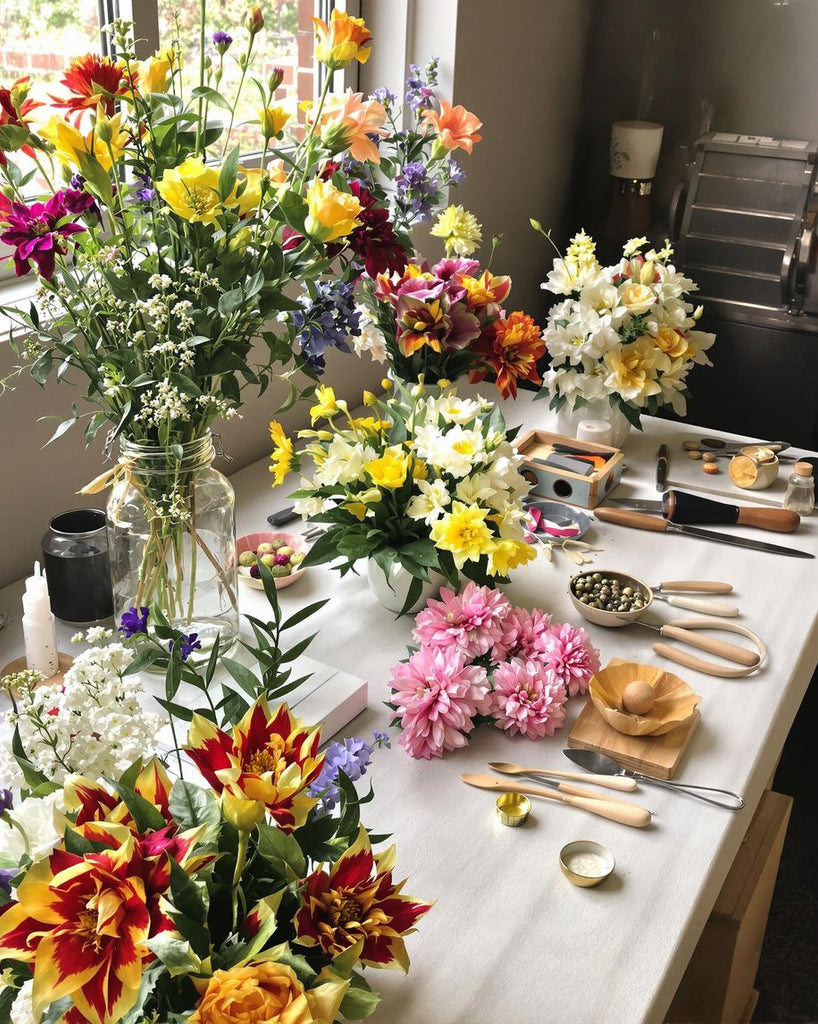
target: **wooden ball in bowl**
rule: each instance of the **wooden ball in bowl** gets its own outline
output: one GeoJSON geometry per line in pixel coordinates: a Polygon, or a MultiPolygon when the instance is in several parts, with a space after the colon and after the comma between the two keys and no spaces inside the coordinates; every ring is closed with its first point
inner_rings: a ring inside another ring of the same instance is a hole
{"type": "Polygon", "coordinates": [[[630,662],[624,662],[601,670],[590,679],[589,693],[594,706],[608,725],[623,734],[635,736],[660,736],[688,722],[695,713],[701,698],[679,677],[658,667],[630,662]],[[653,702],[646,699],[640,704],[647,709],[641,714],[629,711],[628,707],[640,707],[638,700],[624,700],[625,694],[647,697],[647,687],[653,691],[653,702]]]}

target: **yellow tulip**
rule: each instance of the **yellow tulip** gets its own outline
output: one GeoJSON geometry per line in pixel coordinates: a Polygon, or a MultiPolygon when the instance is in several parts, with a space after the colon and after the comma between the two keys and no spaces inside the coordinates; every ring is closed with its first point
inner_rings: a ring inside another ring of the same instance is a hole
{"type": "Polygon", "coordinates": [[[209,224],[213,224],[223,209],[218,193],[219,175],[218,169],[205,166],[201,158],[188,157],[182,164],[175,168],[166,170],[155,186],[164,201],[176,215],[188,221],[209,224]]]}
{"type": "Polygon", "coordinates": [[[372,36],[363,19],[352,17],[337,9],[333,9],[329,24],[318,17],[313,19],[316,41],[314,58],[332,70],[347,67],[354,59],[363,64],[370,57],[372,36]]]}
{"type": "Polygon", "coordinates": [[[267,139],[275,138],[279,137],[290,117],[290,113],[280,106],[270,106],[263,108],[259,108],[258,114],[263,136],[267,139]]]}
{"type": "Polygon", "coordinates": [[[95,161],[106,170],[110,170],[112,166],[111,155],[108,148],[113,152],[114,160],[118,162],[124,151],[128,142],[128,137],[121,127],[121,113],[108,118],[100,112],[93,128],[84,135],[68,122],[58,117],[53,117],[39,132],[40,136],[54,146],[54,154],[60,162],[69,167],[80,169],[80,157],[85,156],[95,161]],[[102,135],[111,141],[102,142],[102,135]]]}
{"type": "Polygon", "coordinates": [[[169,75],[172,69],[175,56],[173,49],[159,51],[148,59],[140,64],[138,80],[139,92],[143,94],[164,93],[167,89],[169,75]]]}
{"type": "Polygon", "coordinates": [[[322,242],[331,242],[346,236],[359,225],[358,216],[363,208],[355,195],[342,192],[330,182],[316,178],[309,186],[306,197],[309,211],[305,223],[305,230],[308,235],[322,242]]]}

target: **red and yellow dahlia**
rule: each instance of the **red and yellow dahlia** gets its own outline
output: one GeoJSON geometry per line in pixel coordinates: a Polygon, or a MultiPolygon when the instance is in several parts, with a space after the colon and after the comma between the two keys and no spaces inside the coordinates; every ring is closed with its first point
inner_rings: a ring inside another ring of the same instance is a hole
{"type": "Polygon", "coordinates": [[[82,57],[74,58],[59,83],[66,87],[70,95],[66,98],[53,97],[56,106],[64,108],[75,114],[77,123],[85,110],[93,110],[101,106],[108,117],[114,116],[117,98],[129,97],[136,87],[138,75],[135,71],[130,76],[124,62],[90,53],[82,57]]]}
{"type": "Polygon", "coordinates": [[[71,996],[77,1012],[74,1016],[91,1024],[110,1024],[121,1019],[136,1002],[145,965],[154,958],[144,943],[155,933],[146,899],[145,884],[141,875],[142,855],[135,837],[131,836],[117,849],[80,856],[59,850],[30,868],[17,890],[17,899],[0,909],[0,957],[31,963],[33,971],[32,1011],[36,1020],[49,1005],[65,996],[71,996]]]}
{"type": "Polygon", "coordinates": [[[481,381],[486,375],[489,367],[496,373],[497,386],[503,397],[517,397],[517,380],[526,379],[537,384],[541,380],[537,368],[537,362],[546,352],[540,329],[531,317],[520,311],[515,311],[506,319],[496,320],[474,347],[475,352],[479,354],[485,365],[470,374],[471,382],[481,381]]]}
{"type": "Polygon", "coordinates": [[[317,800],[305,791],[320,773],[325,757],[318,753],[320,727],[309,728],[293,716],[285,704],[270,712],[266,700],[261,697],[229,734],[198,714],[193,716],[186,750],[207,782],[221,795],[225,816],[241,829],[250,830],[268,811],[282,831],[288,832],[304,823],[309,811],[317,800]]]}
{"type": "Polygon", "coordinates": [[[394,845],[378,855],[374,855],[365,829],[361,828],[354,844],[337,860],[328,873],[322,870],[308,876],[301,894],[301,906],[295,917],[297,942],[306,946],[318,946],[332,959],[362,939],[361,963],[374,967],[399,967],[408,970],[409,960],[403,937],[413,931],[415,922],[431,908],[431,904],[421,903],[401,893],[404,882],[395,884],[391,877],[396,854],[394,845]]]}

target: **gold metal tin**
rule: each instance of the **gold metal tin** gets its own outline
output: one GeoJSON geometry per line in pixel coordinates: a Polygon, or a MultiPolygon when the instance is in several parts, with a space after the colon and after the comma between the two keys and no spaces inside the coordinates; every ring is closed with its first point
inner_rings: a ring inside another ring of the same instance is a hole
{"type": "Polygon", "coordinates": [[[525,795],[507,792],[501,794],[496,800],[496,812],[501,824],[511,827],[518,827],[525,823],[529,815],[531,807],[529,799],[525,795]]]}
{"type": "Polygon", "coordinates": [[[731,459],[728,470],[731,481],[737,486],[743,489],[764,489],[772,485],[778,477],[779,463],[777,455],[768,447],[756,445],[740,448],[740,453],[731,459]]]}
{"type": "Polygon", "coordinates": [[[581,887],[594,887],[610,876],[615,866],[615,861],[611,852],[603,845],[594,841],[578,840],[568,844],[561,849],[559,856],[560,867],[565,877],[575,885],[581,887]],[[583,853],[591,853],[605,860],[604,871],[597,875],[583,875],[572,870],[569,865],[571,856],[583,853]]]}

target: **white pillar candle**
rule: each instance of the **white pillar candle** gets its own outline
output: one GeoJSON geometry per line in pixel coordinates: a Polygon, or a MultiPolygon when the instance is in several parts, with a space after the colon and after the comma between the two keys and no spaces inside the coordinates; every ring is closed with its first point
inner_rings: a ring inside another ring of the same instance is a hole
{"type": "Polygon", "coordinates": [[[26,588],[23,598],[23,613],[22,623],[24,636],[26,663],[28,668],[42,673],[45,678],[49,678],[57,673],[59,669],[55,620],[51,610],[46,580],[39,563],[35,562],[33,575],[26,579],[26,588]]]}
{"type": "Polygon", "coordinates": [[[610,423],[602,420],[586,419],[579,422],[577,426],[576,435],[577,440],[584,441],[589,441],[601,444],[610,444],[612,436],[612,428],[610,423]]]}

